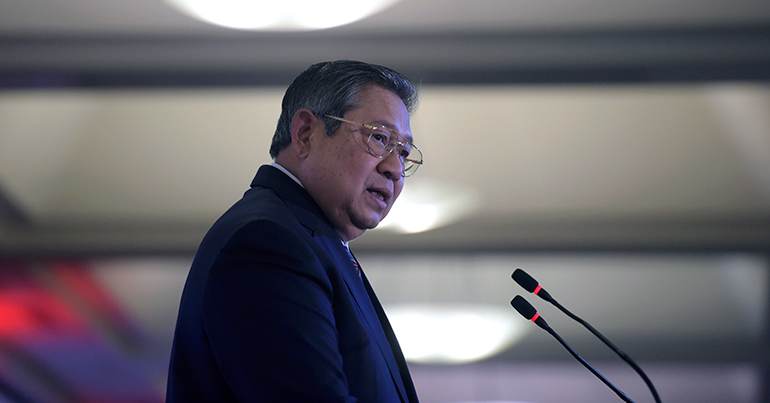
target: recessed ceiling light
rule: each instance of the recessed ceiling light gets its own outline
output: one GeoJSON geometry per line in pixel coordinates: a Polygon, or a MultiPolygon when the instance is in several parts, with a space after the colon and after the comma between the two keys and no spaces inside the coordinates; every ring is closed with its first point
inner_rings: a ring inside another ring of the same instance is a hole
{"type": "Polygon", "coordinates": [[[378,229],[392,230],[404,233],[414,233],[426,231],[443,226],[460,219],[474,211],[478,203],[477,193],[471,189],[445,183],[441,183],[427,178],[409,178],[401,194],[386,218],[378,225],[378,229]]]}
{"type": "Polygon", "coordinates": [[[250,30],[309,30],[330,28],[351,23],[375,14],[395,4],[399,0],[327,0],[323,1],[309,0],[260,1],[255,0],[164,0],[172,6],[193,17],[212,24],[230,28],[250,30]]]}
{"type": "Polygon", "coordinates": [[[456,364],[479,360],[496,354],[504,350],[523,337],[528,330],[507,308],[480,304],[404,304],[385,307],[390,322],[399,341],[400,346],[407,360],[415,362],[426,363],[456,364]]]}

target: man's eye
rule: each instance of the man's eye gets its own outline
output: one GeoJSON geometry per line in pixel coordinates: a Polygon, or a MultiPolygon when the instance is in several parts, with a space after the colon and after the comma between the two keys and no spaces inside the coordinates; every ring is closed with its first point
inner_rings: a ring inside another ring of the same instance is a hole
{"type": "Polygon", "coordinates": [[[375,132],[371,134],[371,138],[384,146],[387,146],[389,141],[389,137],[385,134],[380,132],[375,132]]]}

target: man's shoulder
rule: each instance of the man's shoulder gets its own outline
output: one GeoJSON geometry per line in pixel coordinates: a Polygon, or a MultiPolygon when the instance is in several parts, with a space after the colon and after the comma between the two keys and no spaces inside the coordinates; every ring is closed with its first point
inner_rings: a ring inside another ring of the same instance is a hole
{"type": "Polygon", "coordinates": [[[245,195],[214,222],[201,241],[197,253],[197,259],[208,265],[212,262],[216,254],[237,234],[243,236],[245,232],[251,233],[252,237],[258,236],[263,238],[269,236],[269,234],[260,235],[253,232],[261,226],[254,223],[267,222],[273,223],[265,227],[276,226],[283,227],[290,231],[299,231],[301,227],[286,204],[270,188],[253,187],[245,195]]]}
{"type": "Polygon", "coordinates": [[[254,221],[267,220],[286,224],[297,220],[294,215],[283,199],[276,194],[273,189],[258,186],[250,189],[246,193],[241,199],[232,206],[215,222],[210,231],[233,233],[243,226],[254,221]]]}

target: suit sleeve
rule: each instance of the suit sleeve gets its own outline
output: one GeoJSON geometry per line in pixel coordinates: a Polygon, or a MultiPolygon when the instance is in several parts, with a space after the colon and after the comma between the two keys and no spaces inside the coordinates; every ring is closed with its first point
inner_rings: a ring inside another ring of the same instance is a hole
{"type": "Polygon", "coordinates": [[[332,304],[333,291],[327,275],[316,254],[303,238],[274,222],[265,220],[251,223],[237,231],[221,251],[211,268],[204,292],[203,310],[205,331],[219,367],[237,402],[358,402],[348,395],[348,387],[343,370],[332,304]]]}

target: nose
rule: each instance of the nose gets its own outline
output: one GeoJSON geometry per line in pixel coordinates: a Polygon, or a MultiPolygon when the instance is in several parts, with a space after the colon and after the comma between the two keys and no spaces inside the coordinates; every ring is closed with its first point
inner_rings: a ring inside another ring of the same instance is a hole
{"type": "Polygon", "coordinates": [[[403,175],[404,166],[398,156],[397,152],[390,152],[390,153],[382,157],[380,162],[378,165],[378,171],[387,178],[391,180],[399,180],[403,175]]]}

